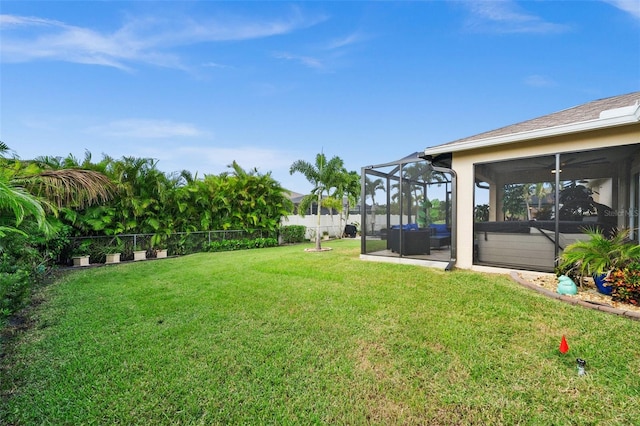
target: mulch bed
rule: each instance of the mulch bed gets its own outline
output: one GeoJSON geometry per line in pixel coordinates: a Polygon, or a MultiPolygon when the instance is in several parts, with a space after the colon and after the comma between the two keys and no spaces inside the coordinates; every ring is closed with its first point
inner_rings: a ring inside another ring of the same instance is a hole
{"type": "Polygon", "coordinates": [[[640,307],[631,304],[613,301],[611,296],[604,295],[598,292],[592,280],[587,278],[578,289],[577,295],[561,295],[557,293],[557,287],[558,281],[556,276],[552,274],[546,274],[531,272],[513,272],[511,275],[512,279],[527,287],[546,295],[569,303],[583,306],[594,309],[625,316],[640,320],[640,307]]]}

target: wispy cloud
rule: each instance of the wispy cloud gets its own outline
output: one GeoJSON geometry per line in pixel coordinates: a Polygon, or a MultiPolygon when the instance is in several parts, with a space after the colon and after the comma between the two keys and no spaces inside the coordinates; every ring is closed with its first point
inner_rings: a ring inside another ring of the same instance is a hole
{"type": "Polygon", "coordinates": [[[559,33],[567,31],[571,28],[564,24],[549,22],[540,17],[525,11],[514,0],[503,0],[499,1],[465,1],[461,3],[472,13],[467,22],[467,28],[474,31],[505,33],[537,33],[541,34],[552,33],[559,33]]]}
{"type": "Polygon", "coordinates": [[[367,38],[364,35],[358,32],[354,32],[343,37],[334,39],[327,44],[326,48],[330,50],[343,48],[363,41],[367,38]]]}
{"type": "Polygon", "coordinates": [[[325,67],[323,63],[320,59],[310,56],[298,55],[285,52],[277,52],[273,54],[273,58],[293,61],[299,63],[305,66],[313,69],[320,70],[324,69],[325,67]]]}
{"type": "Polygon", "coordinates": [[[354,32],[345,36],[333,39],[323,44],[317,45],[313,48],[314,55],[308,55],[296,54],[288,52],[276,52],[272,54],[273,58],[292,61],[300,64],[304,66],[318,71],[329,72],[334,68],[337,58],[344,56],[350,46],[364,41],[367,38],[358,32],[354,32]]]}
{"type": "Polygon", "coordinates": [[[202,67],[209,68],[215,68],[224,69],[233,68],[232,66],[221,64],[214,62],[208,62],[202,64],[202,67]]]}
{"type": "Polygon", "coordinates": [[[0,25],[2,29],[3,41],[1,52],[2,62],[25,62],[41,59],[56,60],[109,66],[127,70],[125,62],[131,59],[135,52],[127,48],[116,35],[105,36],[88,29],[65,24],[59,21],[43,19],[35,17],[25,17],[9,15],[0,15],[0,25]]]}
{"type": "Polygon", "coordinates": [[[527,76],[524,80],[525,84],[529,86],[538,87],[552,87],[558,85],[555,81],[550,78],[546,76],[537,74],[527,76]]]}
{"type": "Polygon", "coordinates": [[[610,4],[615,7],[631,15],[636,19],[640,20],[640,0],[604,0],[605,2],[610,4]]]}
{"type": "Polygon", "coordinates": [[[200,137],[208,133],[198,129],[195,125],[188,123],[183,123],[166,120],[134,119],[125,119],[110,122],[104,125],[94,126],[87,130],[91,133],[98,134],[104,136],[122,138],[151,139],[160,139],[178,137],[200,137]]]}
{"type": "Polygon", "coordinates": [[[145,63],[174,68],[184,68],[181,58],[173,52],[172,48],[207,42],[236,41],[268,37],[285,34],[314,25],[322,21],[323,17],[306,17],[295,7],[287,16],[275,19],[254,19],[243,17],[205,18],[189,18],[173,17],[169,19],[155,17],[131,18],[114,31],[100,31],[90,28],[77,26],[60,21],[28,16],[0,15],[0,25],[2,36],[1,58],[3,62],[25,62],[39,60],[50,60],[99,65],[129,70],[137,63],[145,63]]]}

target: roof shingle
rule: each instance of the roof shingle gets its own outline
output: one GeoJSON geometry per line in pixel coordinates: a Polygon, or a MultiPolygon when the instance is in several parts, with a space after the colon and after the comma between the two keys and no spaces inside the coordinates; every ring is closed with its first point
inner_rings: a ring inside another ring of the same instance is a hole
{"type": "Polygon", "coordinates": [[[629,106],[640,103],[640,92],[633,92],[628,94],[601,99],[536,118],[504,127],[446,143],[438,146],[443,146],[465,142],[532,131],[591,120],[598,119],[601,112],[613,109],[629,106]]]}

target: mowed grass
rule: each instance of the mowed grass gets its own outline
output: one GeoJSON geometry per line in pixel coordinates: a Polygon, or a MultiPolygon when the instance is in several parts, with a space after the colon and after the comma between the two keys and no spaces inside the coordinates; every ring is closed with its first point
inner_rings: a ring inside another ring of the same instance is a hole
{"type": "Polygon", "coordinates": [[[360,261],[357,240],[326,242],[333,252],[304,253],[302,245],[236,252],[202,254],[77,271],[43,289],[45,301],[34,312],[33,327],[16,338],[2,364],[2,412],[0,423],[21,425],[42,424],[210,425],[215,424],[542,424],[640,424],[640,322],[564,304],[524,289],[506,277],[460,271],[446,272],[418,267],[360,261]],[[577,376],[576,357],[587,359],[587,376],[577,376]],[[564,356],[558,351],[562,334],[566,336],[571,350],[564,356]]]}

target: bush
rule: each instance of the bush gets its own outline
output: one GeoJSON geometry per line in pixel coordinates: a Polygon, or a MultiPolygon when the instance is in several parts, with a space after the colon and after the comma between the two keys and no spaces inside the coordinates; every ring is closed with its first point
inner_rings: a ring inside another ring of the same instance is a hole
{"type": "Polygon", "coordinates": [[[0,272],[0,319],[7,317],[21,307],[29,297],[31,289],[32,280],[28,272],[23,270],[19,270],[13,273],[0,272]]]}
{"type": "Polygon", "coordinates": [[[209,244],[208,251],[213,252],[240,250],[259,248],[274,247],[278,245],[276,238],[256,238],[254,239],[233,239],[213,241],[209,244]]]}
{"type": "Polygon", "coordinates": [[[612,287],[612,300],[638,305],[640,304],[640,261],[634,261],[627,266],[621,269],[617,269],[612,272],[609,277],[610,284],[612,287]]]}
{"type": "Polygon", "coordinates": [[[281,227],[280,231],[280,235],[284,243],[300,243],[305,241],[306,227],[302,225],[290,225],[281,227]]]}
{"type": "Polygon", "coordinates": [[[579,277],[605,274],[613,270],[621,269],[640,256],[640,246],[633,243],[628,239],[630,229],[618,230],[613,236],[607,236],[601,229],[586,229],[586,233],[590,239],[583,241],[579,240],[567,246],[560,257],[556,271],[572,277],[579,277]]]}
{"type": "Polygon", "coordinates": [[[20,309],[28,302],[33,285],[42,279],[48,272],[52,259],[59,255],[61,248],[64,243],[64,236],[59,240],[49,240],[42,235],[32,223],[26,223],[22,230],[27,234],[9,233],[0,240],[0,318],[8,316],[20,309]]]}
{"type": "Polygon", "coordinates": [[[176,238],[170,238],[167,245],[167,249],[174,255],[184,255],[196,253],[203,251],[207,251],[209,243],[206,235],[202,233],[190,233],[186,234],[181,234],[176,238]]]}

